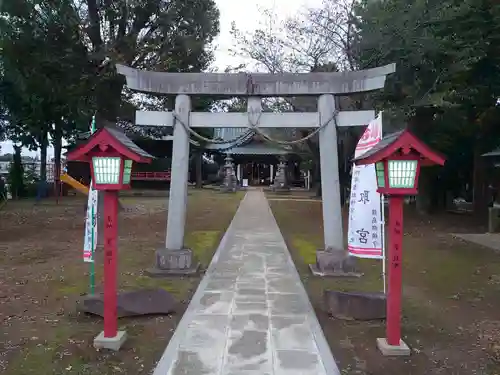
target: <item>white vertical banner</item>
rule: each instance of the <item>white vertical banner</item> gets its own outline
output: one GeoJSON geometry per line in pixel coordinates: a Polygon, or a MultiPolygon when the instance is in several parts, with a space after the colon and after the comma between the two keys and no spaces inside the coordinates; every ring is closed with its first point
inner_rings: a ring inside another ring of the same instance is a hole
{"type": "MultiPolygon", "coordinates": [[[[358,166],[354,165],[352,169],[352,177],[349,210],[348,233],[348,247],[349,255],[361,258],[365,258],[384,259],[383,218],[383,208],[381,204],[381,196],[377,191],[377,185],[375,165],[370,163],[370,165],[358,166]]],[[[372,120],[366,129],[358,143],[355,152],[355,157],[359,157],[378,143],[382,138],[382,114],[380,113],[376,119],[372,120]]]]}
{"type": "Polygon", "coordinates": [[[94,189],[91,182],[89,189],[87,209],[85,224],[84,244],[83,249],[83,258],[84,262],[94,262],[93,255],[96,249],[98,230],[97,224],[98,204],[98,191],[94,189]]]}

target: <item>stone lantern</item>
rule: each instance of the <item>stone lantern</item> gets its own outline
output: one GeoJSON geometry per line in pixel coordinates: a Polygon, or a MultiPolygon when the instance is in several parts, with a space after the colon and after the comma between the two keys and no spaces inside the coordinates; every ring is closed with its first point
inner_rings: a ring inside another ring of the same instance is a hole
{"type": "Polygon", "coordinates": [[[223,168],[224,177],[223,179],[223,183],[221,186],[221,192],[236,192],[237,188],[237,181],[232,160],[233,160],[229,153],[225,159],[225,164],[223,168]]]}
{"type": "Polygon", "coordinates": [[[287,179],[287,168],[286,161],[285,157],[281,157],[279,162],[274,180],[272,187],[272,190],[276,192],[289,192],[290,188],[287,179]]]}

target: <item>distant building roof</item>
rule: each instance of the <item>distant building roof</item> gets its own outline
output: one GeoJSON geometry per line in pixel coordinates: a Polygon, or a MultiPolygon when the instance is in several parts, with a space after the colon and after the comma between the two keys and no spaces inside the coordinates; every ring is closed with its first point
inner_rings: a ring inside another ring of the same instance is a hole
{"type": "MultiPolygon", "coordinates": [[[[35,158],[28,156],[22,155],[21,157],[21,161],[25,163],[31,163],[38,162],[39,160],[35,158]]],[[[6,162],[7,161],[12,161],[14,156],[14,154],[10,153],[6,153],[8,154],[0,155],[0,161],[6,162]]]]}
{"type": "MultiPolygon", "coordinates": [[[[138,138],[142,138],[163,141],[173,141],[173,128],[169,127],[147,126],[139,126],[130,121],[118,119],[115,123],[101,120],[97,128],[108,127],[113,127],[121,130],[130,138],[134,140],[138,138]]],[[[90,135],[90,131],[79,134],[78,140],[86,140],[90,135]]],[[[196,140],[190,139],[190,143],[194,146],[199,146],[199,144],[196,140]]]]}

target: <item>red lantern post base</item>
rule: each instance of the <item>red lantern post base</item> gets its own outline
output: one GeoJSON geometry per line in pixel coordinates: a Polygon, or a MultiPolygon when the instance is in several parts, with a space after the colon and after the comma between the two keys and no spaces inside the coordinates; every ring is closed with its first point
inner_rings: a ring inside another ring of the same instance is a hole
{"type": "Polygon", "coordinates": [[[410,355],[411,351],[410,349],[404,341],[400,340],[399,345],[391,345],[388,343],[386,338],[377,338],[377,346],[381,353],[385,356],[406,356],[410,355]]]}
{"type": "Polygon", "coordinates": [[[115,351],[119,351],[122,346],[126,340],[127,336],[126,331],[117,331],[116,336],[112,337],[105,337],[104,330],[94,339],[94,348],[98,349],[98,350],[102,349],[106,349],[115,351]]]}

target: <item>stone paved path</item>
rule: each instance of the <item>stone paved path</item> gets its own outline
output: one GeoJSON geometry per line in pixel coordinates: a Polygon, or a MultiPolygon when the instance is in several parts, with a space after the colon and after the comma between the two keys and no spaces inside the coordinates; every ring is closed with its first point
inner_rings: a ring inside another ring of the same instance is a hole
{"type": "Polygon", "coordinates": [[[263,192],[259,191],[249,191],[243,200],[207,272],[155,370],[153,375],[338,375],[339,371],[317,320],[263,192]]]}
{"type": "Polygon", "coordinates": [[[457,237],[470,242],[492,249],[495,251],[500,252],[500,233],[484,233],[480,234],[464,233],[456,233],[451,236],[457,237]]]}

